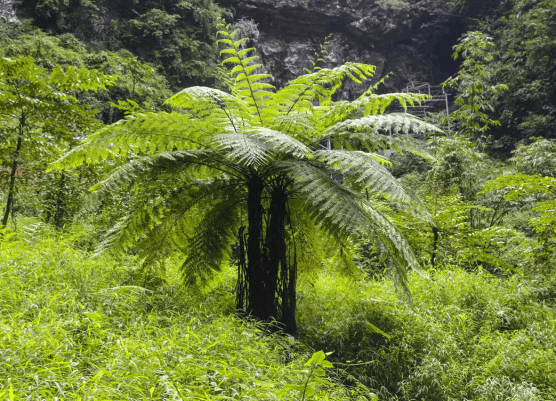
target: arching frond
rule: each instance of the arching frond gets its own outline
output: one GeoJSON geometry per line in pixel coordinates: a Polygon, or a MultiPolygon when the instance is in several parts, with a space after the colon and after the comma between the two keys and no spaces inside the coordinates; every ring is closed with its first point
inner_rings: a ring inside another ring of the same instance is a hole
{"type": "Polygon", "coordinates": [[[166,150],[180,149],[179,150],[204,148],[210,141],[212,136],[228,132],[235,132],[234,127],[230,120],[224,114],[213,115],[209,118],[202,118],[182,112],[165,113],[161,112],[138,113],[130,116],[124,126],[127,132],[123,132],[119,135],[110,134],[105,136],[111,140],[111,146],[124,148],[129,145],[134,149],[138,149],[142,152],[149,153],[154,153],[166,150]]]}
{"type": "Polygon", "coordinates": [[[397,152],[407,151],[425,158],[431,158],[431,156],[420,147],[415,142],[409,134],[433,132],[441,132],[438,128],[431,124],[422,121],[412,116],[404,114],[390,114],[386,115],[369,116],[351,120],[347,120],[337,123],[321,132],[316,134],[313,143],[317,144],[326,139],[331,139],[337,143],[338,147],[345,147],[349,149],[353,148],[353,145],[358,146],[373,152],[379,152],[390,150],[397,152]],[[402,133],[406,134],[405,136],[397,135],[402,133]]]}
{"type": "Polygon", "coordinates": [[[310,149],[294,138],[280,132],[261,127],[253,127],[241,133],[218,135],[213,138],[215,144],[214,148],[224,154],[226,158],[234,162],[243,166],[256,168],[266,164],[273,159],[284,157],[290,157],[301,158],[310,153],[310,149]]]}
{"type": "MultiPolygon", "coordinates": [[[[236,130],[240,128],[244,119],[248,121],[253,118],[249,113],[249,109],[248,105],[236,96],[216,89],[205,87],[190,87],[179,92],[167,100],[165,103],[177,108],[185,109],[187,114],[199,119],[206,118],[215,121],[220,120],[226,125],[231,124],[236,130]]],[[[214,125],[220,125],[215,122],[214,125]]]]}
{"type": "Polygon", "coordinates": [[[230,74],[234,79],[234,83],[232,89],[232,94],[246,103],[249,107],[250,114],[258,119],[261,124],[269,121],[278,114],[276,110],[270,106],[274,103],[275,87],[268,82],[274,77],[264,72],[264,66],[258,62],[260,57],[250,54],[255,53],[255,49],[246,47],[247,38],[243,38],[237,41],[233,39],[239,30],[229,33],[229,26],[221,25],[221,29],[218,33],[219,38],[218,43],[224,47],[220,54],[225,57],[222,64],[232,66],[230,74]]]}
{"type": "Polygon", "coordinates": [[[373,242],[377,250],[381,255],[384,260],[388,261],[387,265],[394,274],[394,278],[398,287],[403,289],[406,294],[410,294],[407,285],[407,271],[412,270],[420,271],[420,266],[417,258],[414,253],[410,244],[399,230],[368,201],[364,201],[363,206],[365,211],[368,216],[369,222],[373,227],[374,231],[370,238],[373,242]]]}
{"type": "Polygon", "coordinates": [[[160,191],[160,186],[154,186],[154,190],[146,189],[140,190],[125,216],[108,232],[103,241],[97,249],[97,254],[106,250],[124,251],[135,247],[140,250],[139,255],[147,265],[166,254],[163,250],[168,251],[172,249],[179,250],[184,248],[189,240],[195,233],[191,228],[198,222],[197,213],[201,213],[212,203],[222,201],[222,195],[234,192],[238,184],[237,180],[222,178],[222,179],[190,181],[182,184],[171,192],[171,197],[165,197],[160,191]]]}
{"type": "Polygon", "coordinates": [[[157,226],[161,220],[163,211],[162,207],[163,203],[163,199],[159,197],[149,202],[139,203],[130,207],[130,209],[124,211],[124,216],[108,230],[103,240],[96,249],[94,253],[99,254],[108,251],[123,252],[134,247],[151,228],[157,226]]]}
{"type": "Polygon", "coordinates": [[[399,113],[393,113],[384,115],[375,115],[359,118],[342,121],[330,127],[324,132],[324,136],[332,136],[342,132],[369,131],[375,132],[380,131],[389,134],[425,134],[431,132],[442,132],[439,128],[432,124],[423,121],[409,114],[399,113]]]}
{"type": "Polygon", "coordinates": [[[338,182],[324,170],[308,163],[301,164],[282,161],[281,165],[296,182],[297,188],[297,195],[306,207],[306,211],[317,225],[324,229],[328,234],[340,239],[357,237],[362,238],[372,238],[380,245],[378,249],[385,252],[385,257],[392,261],[402,273],[408,268],[418,268],[418,262],[408,242],[392,223],[367,201],[360,196],[338,182]]]}
{"type": "Polygon", "coordinates": [[[253,128],[249,130],[249,132],[261,138],[271,146],[272,146],[273,152],[276,156],[282,155],[286,155],[298,158],[303,158],[311,153],[310,149],[304,144],[292,136],[286,134],[279,131],[261,127],[259,128],[253,128]]]}
{"type": "MultiPolygon", "coordinates": [[[[145,265],[150,265],[161,256],[161,249],[179,251],[189,256],[199,235],[196,225],[200,222],[199,217],[206,213],[210,213],[211,205],[216,205],[224,202],[228,202],[227,206],[230,210],[240,206],[241,192],[237,190],[242,186],[236,179],[220,179],[189,182],[176,191],[172,192],[172,198],[168,202],[166,212],[158,224],[147,232],[137,246],[140,251],[139,255],[145,265]]],[[[215,230],[214,236],[224,235],[224,240],[229,242],[221,244],[226,248],[231,242],[224,232],[220,231],[214,225],[209,228],[215,230]]],[[[232,218],[238,218],[232,212],[232,218]]],[[[214,248],[216,254],[220,251],[214,248]]]]}
{"type": "Polygon", "coordinates": [[[282,89],[276,93],[276,101],[279,105],[282,113],[288,114],[294,111],[312,107],[314,101],[318,101],[321,104],[329,104],[332,96],[341,86],[346,79],[350,79],[354,82],[359,83],[372,77],[376,69],[375,66],[359,63],[347,63],[343,65],[332,69],[321,69],[310,74],[303,75],[291,81],[282,89]]]}
{"type": "Polygon", "coordinates": [[[194,229],[195,235],[188,243],[184,251],[187,256],[181,267],[181,271],[186,284],[193,284],[210,278],[214,273],[219,271],[223,262],[231,254],[231,246],[234,242],[239,228],[242,222],[240,218],[241,203],[243,199],[240,192],[231,192],[220,201],[207,208],[202,219],[200,219],[194,229]]]}
{"type": "Polygon", "coordinates": [[[214,146],[216,150],[226,154],[226,158],[231,161],[242,166],[256,168],[265,164],[270,160],[272,153],[272,148],[262,137],[247,133],[228,134],[218,135],[213,138],[214,146]]]}
{"type": "Polygon", "coordinates": [[[298,111],[285,114],[279,116],[269,123],[268,127],[274,130],[282,132],[304,143],[310,143],[316,129],[318,122],[313,113],[309,112],[296,112],[298,111]]]}
{"type": "MultiPolygon", "coordinates": [[[[213,177],[226,172],[225,167],[212,150],[193,150],[191,151],[181,151],[165,152],[136,158],[115,168],[107,178],[90,188],[91,191],[97,191],[108,193],[119,189],[138,180],[146,180],[154,178],[158,180],[163,180],[166,178],[176,180],[180,175],[187,176],[188,179],[199,179],[208,177],[213,177]],[[198,173],[193,175],[192,167],[198,173]],[[206,168],[210,171],[201,171],[206,168]]],[[[233,174],[233,171],[227,173],[233,174]]]]}
{"type": "Polygon", "coordinates": [[[175,112],[171,113],[159,112],[157,113],[140,113],[129,116],[122,120],[98,131],[83,143],[73,149],[57,161],[51,164],[50,169],[72,168],[84,163],[96,163],[119,156],[128,156],[129,152],[146,154],[152,154],[165,151],[180,150],[192,150],[205,148],[215,135],[227,132],[234,132],[234,128],[230,123],[224,124],[208,119],[197,119],[190,116],[175,112]]]}
{"type": "Polygon", "coordinates": [[[334,118],[338,121],[342,120],[349,116],[354,117],[364,117],[372,115],[384,114],[386,110],[393,102],[398,102],[406,110],[408,104],[413,107],[417,104],[419,105],[429,97],[428,95],[412,93],[393,93],[377,95],[370,91],[366,91],[357,99],[353,101],[346,101],[334,102],[328,113],[330,119],[334,118]]]}
{"type": "MultiPolygon", "coordinates": [[[[367,189],[374,193],[386,195],[388,199],[405,203],[420,203],[417,198],[412,197],[381,163],[374,158],[371,154],[358,151],[326,150],[315,151],[315,156],[320,160],[324,161],[328,166],[342,174],[342,176],[347,184],[353,184],[363,189],[367,189]]],[[[426,210],[423,205],[423,210],[426,210]]]]}
{"type": "Polygon", "coordinates": [[[330,234],[334,236],[346,238],[354,234],[361,234],[366,218],[361,207],[362,198],[339,183],[326,170],[307,162],[303,163],[285,161],[276,163],[277,167],[283,169],[295,182],[294,187],[297,195],[303,198],[307,204],[307,211],[314,221],[330,234]]]}

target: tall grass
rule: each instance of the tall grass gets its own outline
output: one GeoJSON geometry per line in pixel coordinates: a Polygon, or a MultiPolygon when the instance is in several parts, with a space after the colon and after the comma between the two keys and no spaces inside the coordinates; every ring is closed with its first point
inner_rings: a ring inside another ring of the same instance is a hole
{"type": "Polygon", "coordinates": [[[334,369],[327,369],[328,378],[308,378],[318,391],[309,400],[376,400],[368,385],[383,400],[528,400],[556,400],[556,279],[550,278],[535,281],[514,277],[495,277],[485,272],[471,273],[450,266],[432,273],[429,278],[411,275],[412,307],[400,301],[390,280],[364,281],[329,272],[302,280],[299,296],[300,339],[294,339],[271,333],[266,326],[234,317],[232,286],[228,279],[205,294],[181,290],[170,269],[165,280],[156,275],[139,274],[132,259],[95,258],[77,246],[87,242],[78,236],[57,235],[40,224],[22,229],[17,236],[5,235],[0,243],[0,400],[300,400],[310,369],[303,365],[313,350],[333,351],[334,369]]]}
{"type": "Polygon", "coordinates": [[[321,277],[301,294],[300,311],[301,315],[302,339],[314,348],[337,350],[332,357],[339,361],[353,360],[355,364],[349,369],[350,373],[378,392],[382,400],[556,400],[556,337],[555,280],[527,281],[517,276],[506,278],[494,277],[486,272],[472,273],[452,267],[431,274],[430,279],[414,274],[410,279],[413,296],[413,308],[398,301],[391,280],[386,280],[363,283],[328,274],[321,277]]]}
{"type": "MultiPolygon", "coordinates": [[[[207,298],[180,290],[179,286],[171,281],[146,287],[133,266],[109,258],[99,259],[75,248],[73,239],[46,232],[36,232],[31,235],[21,235],[0,241],[0,400],[274,400],[285,385],[303,383],[307,376],[303,363],[308,355],[296,352],[290,339],[269,333],[264,326],[238,319],[231,314],[232,294],[220,290],[207,298]]],[[[330,383],[315,396],[321,399],[351,399],[350,390],[330,383]]],[[[283,395],[281,399],[300,399],[300,392],[292,391],[283,395]]],[[[372,394],[364,395],[358,399],[372,399],[372,394]]]]}

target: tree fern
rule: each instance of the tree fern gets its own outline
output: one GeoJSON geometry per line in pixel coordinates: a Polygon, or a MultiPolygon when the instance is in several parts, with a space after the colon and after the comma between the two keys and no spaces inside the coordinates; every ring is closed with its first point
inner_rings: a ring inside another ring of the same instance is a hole
{"type": "MultiPolygon", "coordinates": [[[[169,112],[135,112],[118,122],[101,130],[52,166],[58,168],[119,158],[121,165],[93,189],[102,193],[128,188],[136,193],[123,218],[109,233],[101,249],[114,248],[124,250],[134,247],[147,265],[170,253],[183,253],[182,273],[186,284],[201,283],[217,272],[230,253],[234,240],[238,246],[238,282],[236,291],[238,308],[260,319],[279,319],[288,332],[295,332],[295,291],[299,250],[309,248],[304,240],[302,249],[297,241],[305,231],[318,227],[338,244],[347,244],[354,239],[371,239],[386,265],[392,268],[401,286],[405,285],[407,268],[417,268],[417,261],[404,237],[366,194],[379,194],[428,220],[426,208],[389,174],[384,151],[410,151],[428,157],[408,134],[438,131],[435,127],[409,115],[383,113],[392,102],[412,105],[423,100],[421,95],[399,94],[375,95],[376,86],[364,89],[362,95],[353,101],[333,101],[332,97],[346,81],[362,84],[373,76],[376,67],[360,63],[348,63],[331,69],[319,67],[276,90],[247,39],[238,38],[238,32],[223,26],[218,33],[224,65],[229,66],[232,79],[230,93],[203,87],[187,88],[168,99],[169,112]],[[325,139],[332,143],[332,149],[322,150],[319,145],[325,139]]],[[[346,245],[345,259],[350,259],[346,245]]]]}

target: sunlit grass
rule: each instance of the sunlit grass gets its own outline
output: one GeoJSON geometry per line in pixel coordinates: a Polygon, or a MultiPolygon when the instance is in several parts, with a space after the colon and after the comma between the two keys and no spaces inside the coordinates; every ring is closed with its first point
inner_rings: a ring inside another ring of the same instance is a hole
{"type": "Polygon", "coordinates": [[[298,310],[301,333],[297,340],[271,333],[266,326],[234,317],[233,269],[203,292],[185,291],[179,286],[177,262],[168,261],[165,276],[139,274],[134,258],[116,259],[108,256],[97,258],[78,248],[83,242],[80,232],[60,236],[40,225],[26,225],[13,238],[6,234],[0,244],[0,400],[301,400],[300,391],[280,392],[286,384],[301,385],[308,376],[303,364],[314,350],[332,351],[336,369],[327,370],[332,384],[322,385],[313,400],[372,400],[376,398],[361,383],[376,391],[382,400],[554,400],[556,396],[556,345],[555,280],[528,281],[520,277],[495,277],[483,271],[473,273],[449,266],[425,277],[414,274],[410,277],[413,307],[400,302],[390,279],[367,281],[331,271],[319,276],[316,272],[301,279],[298,310]]]}
{"type": "MultiPolygon", "coordinates": [[[[238,319],[230,312],[233,295],[222,290],[205,297],[181,291],[179,285],[170,278],[168,283],[145,288],[133,265],[107,258],[96,258],[71,246],[76,240],[46,232],[26,234],[24,229],[19,236],[0,242],[0,400],[155,400],[206,399],[269,400],[278,399],[276,393],[287,383],[302,384],[306,376],[302,366],[307,354],[297,354],[288,338],[269,333],[264,326],[238,319]]],[[[348,392],[339,386],[328,386],[320,395],[332,399],[346,399],[348,392]]],[[[295,391],[280,399],[300,399],[295,391]]]]}
{"type": "Polygon", "coordinates": [[[303,330],[301,339],[316,348],[336,350],[332,358],[339,362],[349,360],[359,363],[348,370],[387,400],[518,400],[527,401],[556,399],[556,306],[555,302],[556,280],[548,278],[531,281],[518,277],[496,277],[484,271],[470,272],[451,266],[432,273],[429,278],[414,274],[410,276],[413,306],[399,302],[391,280],[361,282],[332,274],[322,275],[300,295],[300,326],[303,330]],[[388,337],[373,329],[366,323],[370,323],[386,333],[388,337]]]}

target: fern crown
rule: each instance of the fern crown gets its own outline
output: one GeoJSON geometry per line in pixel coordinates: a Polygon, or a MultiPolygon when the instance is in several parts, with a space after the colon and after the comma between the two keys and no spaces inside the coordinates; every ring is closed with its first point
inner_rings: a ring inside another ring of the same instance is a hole
{"type": "Polygon", "coordinates": [[[166,251],[184,252],[183,273],[188,282],[206,279],[216,272],[230,252],[240,227],[245,224],[246,183],[260,180],[265,196],[280,187],[288,195],[292,235],[300,235],[305,227],[295,220],[295,216],[306,216],[301,219],[343,243],[354,237],[371,238],[402,277],[406,267],[417,267],[418,263],[405,239],[366,193],[377,193],[429,220],[426,210],[415,197],[403,188],[387,170],[389,163],[382,152],[391,149],[397,152],[408,151],[427,156],[405,135],[412,132],[439,131],[435,127],[407,114],[384,114],[389,105],[396,101],[405,107],[423,101],[423,95],[401,93],[377,94],[373,85],[353,101],[333,101],[333,96],[347,80],[360,85],[370,80],[375,72],[375,66],[353,62],[332,68],[317,68],[277,89],[247,39],[239,37],[239,32],[222,25],[218,34],[224,66],[230,68],[231,88],[230,93],[207,87],[189,87],[166,100],[171,112],[138,111],[97,132],[81,145],[53,164],[52,168],[65,168],[85,162],[95,163],[110,159],[121,161],[106,179],[93,188],[101,193],[131,186],[137,191],[123,219],[113,227],[102,247],[125,249],[138,246],[145,261],[151,264],[166,251]],[[323,148],[323,140],[331,145],[323,148]]]}

